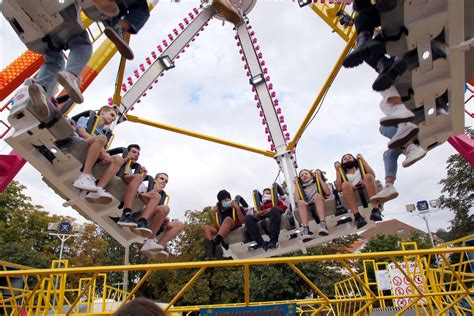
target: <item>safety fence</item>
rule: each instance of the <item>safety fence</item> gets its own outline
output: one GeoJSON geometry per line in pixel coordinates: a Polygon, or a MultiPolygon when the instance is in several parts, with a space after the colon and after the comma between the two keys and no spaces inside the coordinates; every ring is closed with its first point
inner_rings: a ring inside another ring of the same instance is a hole
{"type": "Polygon", "coordinates": [[[472,255],[474,248],[466,245],[466,241],[474,237],[471,235],[463,239],[431,249],[416,249],[416,243],[404,243],[402,250],[386,252],[269,258],[261,259],[168,263],[120,266],[84,267],[68,267],[66,261],[54,261],[52,269],[36,269],[4,263],[0,276],[0,310],[9,315],[34,315],[55,314],[59,315],[88,314],[109,315],[122,304],[132,299],[145,282],[155,273],[169,271],[192,272],[188,281],[165,306],[166,312],[189,314],[204,308],[235,307],[271,305],[288,303],[296,304],[298,315],[372,315],[376,311],[390,308],[397,309],[399,315],[409,310],[418,315],[468,315],[473,309],[473,299],[474,279],[472,255]],[[179,301],[187,291],[192,291],[193,286],[207,269],[225,269],[229,267],[242,270],[244,294],[241,302],[229,304],[214,304],[194,306],[179,306],[179,301]],[[280,301],[256,302],[250,301],[251,287],[250,275],[252,268],[273,265],[286,265],[308,285],[307,298],[280,301]],[[321,284],[315,284],[305,272],[305,267],[314,264],[330,264],[345,278],[334,285],[333,291],[323,290],[321,284]],[[141,278],[134,280],[134,286],[129,292],[107,285],[108,274],[125,271],[138,271],[142,273],[141,278]]]}

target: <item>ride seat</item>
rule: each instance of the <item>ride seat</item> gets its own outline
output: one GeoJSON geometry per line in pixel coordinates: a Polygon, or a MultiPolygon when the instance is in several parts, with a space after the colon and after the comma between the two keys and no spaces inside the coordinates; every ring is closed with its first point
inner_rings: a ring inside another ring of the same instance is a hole
{"type": "Polygon", "coordinates": [[[2,10],[3,14],[17,34],[27,47],[29,49],[37,53],[44,54],[48,49],[55,48],[63,48],[71,37],[80,33],[84,30],[84,26],[81,20],[78,7],[75,0],[53,1],[10,0],[4,0],[2,10]]]}

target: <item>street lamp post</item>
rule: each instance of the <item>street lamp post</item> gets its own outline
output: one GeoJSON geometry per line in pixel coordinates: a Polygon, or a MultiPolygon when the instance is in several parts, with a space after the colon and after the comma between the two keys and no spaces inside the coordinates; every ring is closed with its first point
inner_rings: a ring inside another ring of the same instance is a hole
{"type": "MultiPolygon", "coordinates": [[[[416,215],[422,218],[425,222],[427,230],[433,249],[435,245],[431,230],[429,224],[428,220],[428,216],[433,212],[438,210],[439,200],[435,200],[430,200],[429,203],[425,200],[419,201],[415,204],[410,204],[406,205],[406,210],[413,215],[416,215]],[[431,209],[430,207],[431,204],[431,209]]],[[[440,266],[439,258],[435,256],[438,267],[440,266]]]]}
{"type": "MultiPolygon", "coordinates": [[[[64,247],[65,242],[72,237],[78,237],[78,234],[73,234],[74,231],[78,231],[78,227],[73,225],[68,222],[62,222],[58,223],[49,223],[48,225],[49,235],[58,237],[61,241],[59,260],[60,261],[62,260],[64,247]]],[[[54,291],[58,289],[59,276],[56,276],[54,291]]],[[[56,303],[56,295],[53,295],[53,307],[56,303]]],[[[59,262],[57,268],[60,268],[61,262],[59,262]]]]}

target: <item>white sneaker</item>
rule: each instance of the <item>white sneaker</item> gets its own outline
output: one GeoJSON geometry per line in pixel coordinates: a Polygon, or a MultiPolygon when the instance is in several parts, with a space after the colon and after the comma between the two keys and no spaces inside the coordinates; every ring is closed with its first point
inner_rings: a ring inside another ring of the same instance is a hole
{"type": "Polygon", "coordinates": [[[112,202],[113,200],[113,196],[104,189],[98,186],[99,190],[95,192],[89,192],[85,197],[86,200],[91,203],[102,204],[108,204],[112,202]]]}
{"type": "Polygon", "coordinates": [[[35,113],[40,121],[44,122],[48,120],[50,113],[48,106],[48,100],[47,102],[46,92],[42,86],[38,84],[34,83],[28,86],[28,91],[30,98],[30,103],[35,113]]]}
{"type": "Polygon", "coordinates": [[[400,123],[412,121],[414,119],[415,115],[409,110],[407,108],[404,104],[400,104],[398,105],[392,106],[392,111],[384,117],[380,119],[380,125],[385,126],[392,126],[396,125],[400,123]]]}
{"type": "Polygon", "coordinates": [[[98,188],[95,183],[96,179],[91,175],[82,173],[78,178],[74,181],[73,186],[81,190],[96,192],[99,190],[99,186],[98,188]]]}
{"type": "Polygon", "coordinates": [[[415,136],[416,136],[419,130],[418,126],[412,123],[400,123],[402,124],[398,124],[397,132],[396,133],[391,139],[388,143],[387,146],[390,148],[399,148],[401,147],[407,142],[415,136]]]}
{"type": "Polygon", "coordinates": [[[58,82],[62,85],[67,92],[69,96],[74,102],[78,103],[82,103],[84,100],[82,93],[80,89],[79,79],[72,73],[66,70],[65,70],[58,72],[57,78],[58,82]]]}
{"type": "Polygon", "coordinates": [[[406,159],[402,162],[402,166],[406,168],[410,166],[420,160],[425,156],[427,152],[421,147],[414,144],[410,144],[406,150],[406,159]]]}
{"type": "Polygon", "coordinates": [[[150,257],[154,259],[162,259],[167,258],[169,257],[169,253],[164,250],[161,250],[161,251],[154,253],[150,253],[150,254],[149,258],[150,257]]]}
{"type": "Polygon", "coordinates": [[[321,236],[325,236],[329,235],[329,232],[328,231],[326,222],[320,222],[319,227],[319,235],[321,236]]]}
{"type": "Polygon", "coordinates": [[[148,256],[152,255],[151,254],[159,252],[163,250],[163,246],[159,244],[153,239],[146,239],[141,249],[140,250],[142,253],[148,256]]]}
{"type": "Polygon", "coordinates": [[[371,203],[382,204],[390,200],[395,199],[399,195],[397,191],[393,185],[385,185],[379,193],[371,197],[370,200],[371,203]]]}

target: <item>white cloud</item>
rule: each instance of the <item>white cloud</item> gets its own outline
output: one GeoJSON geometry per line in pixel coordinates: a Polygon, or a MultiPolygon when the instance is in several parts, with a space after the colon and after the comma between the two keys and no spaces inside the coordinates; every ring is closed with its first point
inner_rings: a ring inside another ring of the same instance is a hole
{"type": "MultiPolygon", "coordinates": [[[[159,78],[158,82],[131,114],[141,117],[264,149],[270,149],[238,51],[231,26],[212,19],[206,29],[176,62],[176,68],[159,78]]],[[[170,176],[168,191],[171,196],[172,215],[183,219],[185,210],[202,208],[215,202],[217,192],[224,187],[234,194],[243,194],[248,200],[253,189],[268,186],[275,178],[278,172],[274,159],[136,124],[127,122],[117,127],[115,145],[120,146],[137,143],[143,146],[141,161],[151,172],[166,171],[170,176]]],[[[259,43],[291,134],[294,135],[332,68],[344,46],[344,42],[334,33],[309,8],[301,9],[295,3],[259,1],[249,17],[259,43]]],[[[378,133],[378,120],[381,114],[378,108],[379,96],[369,88],[376,74],[366,66],[350,70],[342,69],[332,86],[317,116],[305,132],[298,146],[298,166],[327,170],[330,179],[334,180],[333,162],[347,152],[363,154],[374,168],[379,179],[383,180],[382,154],[388,141],[378,133]]],[[[404,214],[404,205],[423,199],[437,198],[440,194],[439,180],[446,175],[445,161],[454,151],[447,143],[430,152],[424,160],[406,170],[400,167],[396,184],[401,197],[385,206],[386,218],[397,218],[424,230],[424,223],[404,214]]],[[[126,76],[130,75],[161,42],[195,6],[194,2],[169,3],[161,1],[142,31],[131,39],[136,59],[127,65],[126,76]]],[[[41,204],[50,212],[78,216],[74,210],[62,208],[62,200],[41,181],[37,171],[27,165],[16,178],[26,185],[34,203],[41,204]]],[[[113,93],[118,60],[117,55],[102,72],[85,94],[86,102],[75,109],[73,113],[102,106],[113,93]]],[[[0,64],[2,68],[24,51],[24,47],[9,25],[2,19],[0,23],[1,41],[10,43],[8,50],[2,47],[0,64]]],[[[446,211],[433,214],[432,229],[446,228],[452,215],[446,211]]],[[[468,124],[472,124],[472,119],[466,119],[468,124]]]]}

